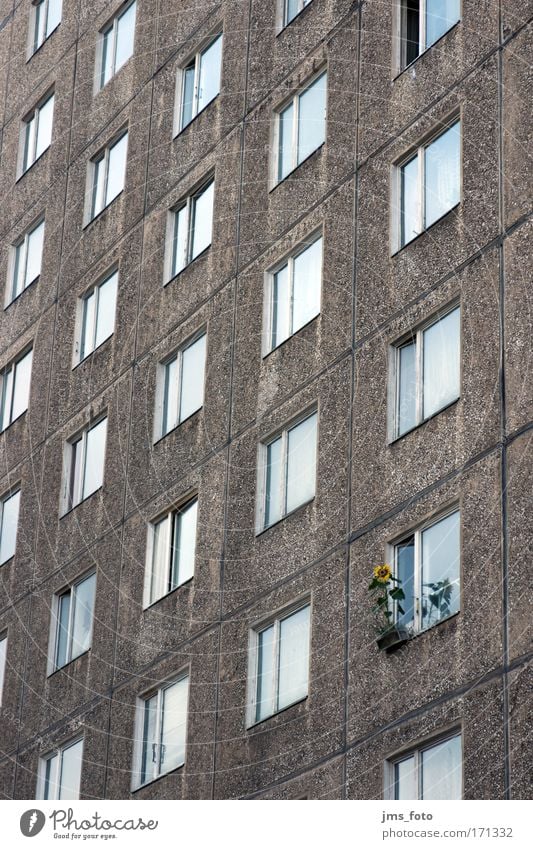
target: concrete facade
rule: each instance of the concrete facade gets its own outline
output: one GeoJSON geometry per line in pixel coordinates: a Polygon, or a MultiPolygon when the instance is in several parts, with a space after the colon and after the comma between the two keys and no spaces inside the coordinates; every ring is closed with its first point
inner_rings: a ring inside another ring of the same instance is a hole
{"type": "Polygon", "coordinates": [[[0,635],[9,638],[0,720],[0,798],[35,798],[39,757],[79,733],[84,734],[81,798],[381,799],[387,758],[451,728],[462,729],[464,799],[528,798],[527,677],[531,657],[530,604],[531,446],[533,413],[531,327],[531,192],[528,40],[533,30],[533,7],[528,0],[462,0],[462,20],[400,75],[395,67],[394,1],[314,0],[280,32],[277,0],[138,0],[134,54],[103,90],[93,93],[97,34],[122,4],[116,0],[63,0],[62,23],[29,60],[27,51],[30,0],[0,0],[0,297],[7,285],[10,247],[43,212],[46,224],[41,276],[0,314],[0,372],[31,341],[34,350],[29,410],[0,435],[0,497],[19,481],[22,495],[15,557],[0,567],[0,635]],[[461,507],[461,608],[458,615],[414,637],[397,653],[385,654],[376,647],[367,590],[371,568],[386,557],[387,543],[453,502],[461,507]],[[388,438],[389,345],[456,299],[462,304],[460,400],[393,443],[388,438]],[[460,204],[399,252],[390,251],[391,168],[404,153],[455,112],[462,121],[462,192],[460,204]],[[253,624],[308,594],[312,598],[309,697],[251,728],[246,727],[249,629],[253,624]],[[315,499],[260,535],[255,528],[258,442],[314,404],[320,411],[315,499]],[[264,273],[318,227],[322,229],[324,254],[321,313],[264,359],[261,349],[264,273]],[[185,765],[132,793],[131,779],[136,698],[185,667],[191,671],[185,765]],[[191,493],[199,493],[198,535],[194,579],[143,611],[147,522],[191,493]],[[270,184],[272,111],[323,65],[328,69],[327,141],[274,189],[270,184]],[[156,365],[201,327],[208,327],[205,397],[203,409],[154,445],[156,365]],[[97,577],[92,649],[53,674],[46,675],[51,606],[53,595],[95,565],[97,577]],[[165,287],[163,283],[167,211],[215,171],[213,244],[165,287]],[[65,516],[60,509],[64,442],[105,408],[108,414],[104,486],[65,516]],[[220,95],[175,137],[175,73],[220,24],[224,38],[220,95]],[[120,269],[115,332],[85,361],[71,368],[77,300],[109,268],[120,269]],[[87,162],[126,124],[129,132],[125,189],[93,222],[84,226],[87,162]],[[17,180],[20,121],[52,86],[56,94],[51,147],[17,180]]]}

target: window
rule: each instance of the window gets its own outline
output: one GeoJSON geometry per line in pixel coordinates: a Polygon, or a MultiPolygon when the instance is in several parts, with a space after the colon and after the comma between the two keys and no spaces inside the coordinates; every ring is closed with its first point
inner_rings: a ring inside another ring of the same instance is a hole
{"type": "Polygon", "coordinates": [[[149,525],[147,577],[145,587],[145,606],[150,605],[193,577],[195,556],[198,499],[194,498],[179,509],[168,513],[163,517],[149,525]]]}
{"type": "Polygon", "coordinates": [[[76,438],[67,444],[67,491],[66,506],[67,510],[74,507],[102,486],[103,481],[107,423],[107,418],[104,418],[85,430],[76,438]]]}
{"type": "Polygon", "coordinates": [[[315,412],[283,431],[271,441],[260,445],[262,486],[261,511],[258,531],[270,526],[301,505],[311,500],[315,496],[316,478],[317,427],[317,413],[315,412]]]}
{"type": "Polygon", "coordinates": [[[281,0],[283,11],[283,26],[288,25],[312,0],[281,0]]]}
{"type": "Polygon", "coordinates": [[[282,265],[277,267],[268,277],[267,296],[267,325],[266,352],[270,352],[320,313],[322,271],[322,237],[320,236],[288,258],[282,265]]]}
{"type": "Polygon", "coordinates": [[[21,174],[29,169],[51,144],[54,103],[54,93],[47,95],[45,100],[43,100],[23,122],[22,133],[22,161],[21,174]]]}
{"type": "Polygon", "coordinates": [[[62,6],[62,0],[41,0],[38,2],[33,3],[33,26],[31,26],[31,53],[33,54],[58,26],[61,22],[62,6]]]}
{"type": "Polygon", "coordinates": [[[394,437],[398,437],[409,431],[456,400],[460,394],[460,307],[457,306],[437,319],[420,328],[393,349],[395,358],[395,420],[394,437]]]}
{"type": "Polygon", "coordinates": [[[16,298],[33,282],[40,276],[41,269],[44,233],[44,219],[37,223],[26,233],[22,239],[13,246],[12,259],[12,279],[7,303],[11,302],[16,298]]]}
{"type": "Polygon", "coordinates": [[[460,800],[462,796],[462,746],[461,733],[417,749],[402,757],[389,762],[389,797],[395,800],[460,800]]]}
{"type": "Polygon", "coordinates": [[[311,82],[306,89],[293,97],[290,102],[279,111],[276,118],[277,154],[276,182],[279,182],[307,158],[310,154],[321,146],[325,142],[327,73],[323,72],[320,76],[311,82]]]}
{"type": "Polygon", "coordinates": [[[100,33],[100,67],[98,83],[100,89],[109,81],[133,54],[136,12],[136,4],[135,0],[116,16],[100,33]]]}
{"type": "Polygon", "coordinates": [[[220,33],[201,51],[197,53],[188,65],[182,69],[179,79],[181,83],[180,116],[178,130],[184,129],[218,94],[220,90],[220,86],[222,51],[222,33],[220,33]]]}
{"type": "Polygon", "coordinates": [[[401,28],[400,44],[401,56],[401,68],[405,68],[423,52],[430,47],[460,19],[460,0],[401,0],[400,4],[401,28]]]}
{"type": "Polygon", "coordinates": [[[394,562],[395,574],[401,581],[401,586],[405,594],[405,601],[400,602],[405,613],[396,612],[396,621],[398,625],[414,632],[419,632],[458,612],[460,605],[460,513],[457,509],[452,512],[423,526],[394,544],[394,562]]]}
{"type": "Polygon", "coordinates": [[[459,203],[460,199],[461,185],[460,161],[461,157],[461,140],[460,121],[458,120],[430,142],[420,148],[404,163],[398,167],[400,208],[399,247],[403,247],[459,203]]]}
{"type": "Polygon", "coordinates": [[[15,553],[20,501],[20,489],[3,496],[0,500],[0,565],[8,561],[15,553]]]}
{"type": "Polygon", "coordinates": [[[83,739],[79,739],[71,742],[42,758],[40,762],[39,781],[37,797],[44,800],[79,800],[83,746],[83,739]]]}
{"type": "Polygon", "coordinates": [[[170,213],[170,240],[171,250],[168,280],[172,278],[211,245],[214,197],[214,179],[211,180],[170,213]]]}
{"type": "Polygon", "coordinates": [[[79,581],[56,597],[53,618],[53,662],[50,673],[65,665],[88,650],[91,645],[96,579],[96,574],[92,573],[79,581]]]}
{"type": "Polygon", "coordinates": [[[2,703],[3,692],[3,688],[5,676],[6,661],[7,651],[7,634],[0,635],[0,707],[2,703]]]}
{"type": "Polygon", "coordinates": [[[5,368],[0,374],[0,431],[4,430],[25,412],[28,408],[32,361],[32,348],[5,368]]]}
{"type": "Polygon", "coordinates": [[[156,439],[160,438],[168,433],[202,407],[204,396],[204,383],[206,348],[206,334],[204,333],[188,344],[160,366],[159,380],[161,401],[160,402],[160,424],[156,431],[156,439]]]}
{"type": "Polygon", "coordinates": [[[299,701],[308,695],[310,623],[310,604],[307,603],[272,620],[251,632],[251,701],[249,715],[249,725],[254,724],[299,701]]]}
{"type": "Polygon", "coordinates": [[[118,272],[116,270],[101,283],[90,290],[81,300],[81,323],[78,353],[78,362],[82,361],[112,335],[114,330],[118,279],[118,272]]]}
{"type": "Polygon", "coordinates": [[[134,773],[133,787],[138,787],[183,765],[185,761],[186,731],[189,676],[183,675],[177,679],[163,686],[150,696],[140,700],[137,729],[137,767],[134,773]]]}
{"type": "Polygon", "coordinates": [[[128,137],[127,131],[107,147],[90,163],[91,169],[90,213],[90,221],[94,218],[118,196],[124,190],[128,137]]]}

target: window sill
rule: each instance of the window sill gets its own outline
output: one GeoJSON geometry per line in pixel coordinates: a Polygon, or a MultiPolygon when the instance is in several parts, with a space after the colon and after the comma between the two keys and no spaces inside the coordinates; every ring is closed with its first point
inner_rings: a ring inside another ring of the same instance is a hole
{"type": "Polygon", "coordinates": [[[391,446],[395,445],[401,440],[418,430],[441,414],[455,406],[461,400],[461,396],[459,396],[422,421],[418,423],[408,430],[397,436],[389,440],[388,444],[391,446]]]}
{"type": "Polygon", "coordinates": [[[27,408],[23,411],[14,419],[2,430],[0,430],[0,436],[1,436],[7,432],[12,426],[13,425],[26,415],[28,408],[27,408]]]}
{"type": "Polygon", "coordinates": [[[276,37],[280,37],[292,24],[303,16],[307,9],[311,8],[313,4],[310,2],[305,6],[289,21],[285,24],[282,24],[281,28],[278,31],[276,37]]]}
{"type": "Polygon", "coordinates": [[[17,302],[31,286],[38,282],[40,278],[40,274],[39,274],[23,288],[23,290],[4,306],[4,311],[8,309],[11,305],[17,302]]]}
{"type": "Polygon", "coordinates": [[[410,240],[400,247],[393,251],[390,258],[395,258],[404,251],[423,237],[427,233],[439,224],[448,216],[459,208],[462,201],[458,201],[457,203],[445,212],[437,219],[410,240]]]}
{"type": "Polygon", "coordinates": [[[110,86],[113,82],[127,65],[131,62],[134,54],[132,53],[128,58],[113,74],[102,86],[95,84],[94,93],[94,97],[96,97],[103,91],[110,86]]]}
{"type": "Polygon", "coordinates": [[[77,368],[85,363],[111,339],[113,335],[113,333],[105,339],[82,359],[77,361],[72,367],[73,372],[77,368]]]}
{"type": "Polygon", "coordinates": [[[87,657],[90,651],[90,647],[83,652],[70,660],[66,663],[59,667],[53,669],[47,673],[47,679],[50,679],[58,673],[63,671],[82,658],[87,657]]]}
{"type": "Polygon", "coordinates": [[[124,189],[122,189],[112,200],[97,213],[94,217],[89,219],[83,226],[82,229],[85,230],[91,225],[95,222],[99,220],[103,215],[124,193],[124,189]]]}
{"type": "Polygon", "coordinates": [[[403,643],[409,643],[427,633],[434,630],[440,626],[450,622],[458,617],[461,611],[459,610],[441,619],[436,622],[417,631],[410,630],[408,627],[395,625],[393,626],[399,629],[403,627],[405,631],[409,631],[409,635],[403,643]]]}
{"type": "Polygon", "coordinates": [[[134,794],[143,789],[161,780],[170,775],[177,773],[182,770],[185,764],[185,760],[184,762],[180,764],[174,768],[166,772],[162,773],[155,777],[147,781],[142,784],[135,786],[131,788],[131,793],[134,794]]]}
{"type": "Polygon", "coordinates": [[[16,551],[14,554],[13,554],[5,560],[0,563],[0,569],[2,568],[14,560],[16,551]]]}
{"type": "Polygon", "coordinates": [[[25,170],[20,173],[15,182],[17,184],[38,164],[49,150],[51,146],[51,142],[41,153],[25,170]]]}
{"type": "MultiPolygon", "coordinates": [[[[295,706],[304,704],[308,700],[309,696],[308,694],[270,715],[259,720],[253,722],[246,726],[246,730],[252,732],[252,733],[261,726],[264,726],[268,722],[294,708],[295,706]]],[[[266,729],[260,729],[261,733],[266,729]]]]}
{"type": "Polygon", "coordinates": [[[217,92],[217,94],[198,112],[191,119],[185,126],[178,130],[173,133],[173,139],[176,139],[187,131],[189,127],[194,124],[219,97],[221,92],[217,92]]]}
{"type": "Polygon", "coordinates": [[[280,186],[289,181],[294,174],[304,165],[310,161],[311,159],[319,154],[325,146],[325,140],[316,148],[303,160],[299,163],[280,180],[274,183],[269,190],[269,195],[280,186]]]}
{"type": "Polygon", "coordinates": [[[194,411],[186,418],[179,422],[176,426],[159,437],[152,443],[154,447],[160,444],[164,440],[172,434],[179,430],[182,426],[189,422],[201,412],[203,408],[203,405],[194,411]]]}
{"type": "Polygon", "coordinates": [[[191,577],[174,588],[162,596],[145,606],[143,606],[143,614],[149,611],[164,600],[168,598],[176,593],[183,588],[191,585],[194,578],[194,574],[191,577]]]}
{"type": "Polygon", "coordinates": [[[393,84],[404,74],[412,69],[419,59],[426,55],[437,45],[451,32],[457,28],[461,22],[461,18],[460,18],[434,42],[430,46],[426,48],[414,59],[407,65],[399,70],[396,75],[392,79],[393,84]]]}
{"type": "Polygon", "coordinates": [[[255,537],[257,538],[265,534],[265,533],[278,526],[287,519],[302,511],[315,500],[316,495],[313,495],[311,498],[299,505],[289,512],[285,514],[273,523],[256,531],[255,537]]]}
{"type": "Polygon", "coordinates": [[[263,360],[265,360],[277,351],[281,349],[292,339],[296,336],[300,334],[300,332],[307,328],[320,317],[320,312],[319,312],[303,325],[296,330],[289,336],[273,348],[267,351],[263,355],[263,360]]]}
{"type": "Polygon", "coordinates": [[[200,258],[204,257],[211,247],[211,242],[207,247],[203,249],[200,253],[188,262],[183,268],[170,278],[164,283],[163,288],[165,288],[169,285],[176,280],[188,270],[193,263],[197,262],[200,258]]]}
{"type": "Polygon", "coordinates": [[[61,515],[60,520],[68,516],[80,506],[85,503],[95,495],[99,492],[103,492],[103,485],[102,485],[86,496],[82,500],[78,502],[61,515]]]}
{"type": "Polygon", "coordinates": [[[30,62],[33,57],[42,50],[42,49],[59,27],[61,23],[60,20],[56,26],[36,48],[33,52],[32,51],[26,60],[26,63],[30,62]]]}

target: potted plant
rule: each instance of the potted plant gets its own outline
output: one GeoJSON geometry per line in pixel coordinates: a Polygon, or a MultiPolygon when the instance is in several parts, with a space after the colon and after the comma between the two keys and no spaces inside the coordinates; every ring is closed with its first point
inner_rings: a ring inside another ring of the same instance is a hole
{"type": "Polygon", "coordinates": [[[401,579],[393,576],[391,568],[387,563],[374,567],[372,580],[368,588],[374,603],[373,610],[376,621],[376,629],[378,633],[377,644],[380,650],[390,651],[398,647],[410,638],[410,633],[405,627],[397,625],[394,620],[394,615],[395,608],[398,614],[405,614],[401,604],[406,595],[401,587],[401,579]]]}

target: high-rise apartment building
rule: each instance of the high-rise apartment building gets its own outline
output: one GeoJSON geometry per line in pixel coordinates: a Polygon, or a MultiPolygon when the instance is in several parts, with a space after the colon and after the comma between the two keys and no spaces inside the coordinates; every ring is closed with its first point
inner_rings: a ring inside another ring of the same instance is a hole
{"type": "Polygon", "coordinates": [[[302,0],[0,0],[0,593],[0,796],[7,799],[356,798],[518,798],[528,793],[527,714],[530,576],[532,391],[530,244],[530,4],[516,0],[302,0]],[[379,639],[369,584],[379,564],[388,564],[406,596],[387,611],[395,631],[379,639]]]}

